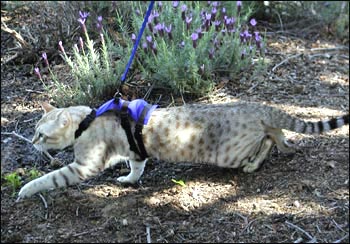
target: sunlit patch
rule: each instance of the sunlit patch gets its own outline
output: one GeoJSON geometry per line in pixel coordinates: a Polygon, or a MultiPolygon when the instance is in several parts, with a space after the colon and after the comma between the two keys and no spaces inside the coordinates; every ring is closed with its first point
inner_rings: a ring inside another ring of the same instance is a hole
{"type": "Polygon", "coordinates": [[[349,83],[348,76],[338,76],[337,74],[329,73],[328,74],[324,74],[319,76],[319,79],[324,83],[328,84],[332,86],[336,86],[338,84],[344,86],[349,86],[349,83]]]}

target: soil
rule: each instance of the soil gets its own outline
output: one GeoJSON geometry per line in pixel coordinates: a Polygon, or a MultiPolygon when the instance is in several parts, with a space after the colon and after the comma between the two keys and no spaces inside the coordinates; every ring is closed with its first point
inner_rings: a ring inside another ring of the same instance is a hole
{"type": "MultiPolygon", "coordinates": [[[[15,133],[29,139],[33,136],[35,125],[42,113],[39,102],[50,98],[41,83],[32,73],[33,63],[27,62],[22,57],[30,54],[22,52],[19,59],[9,60],[9,54],[19,40],[2,31],[1,38],[1,242],[219,242],[336,242],[349,243],[349,125],[317,137],[287,132],[288,139],[294,143],[297,150],[293,156],[283,154],[274,149],[259,171],[247,175],[239,170],[180,162],[174,163],[154,160],[148,164],[139,184],[135,186],[125,186],[116,182],[117,176],[128,174],[128,168],[124,164],[105,171],[98,176],[78,185],[49,191],[18,202],[10,187],[5,184],[3,175],[16,171],[22,178],[22,186],[29,181],[27,171],[34,167],[44,175],[58,167],[35,151],[30,143],[10,133],[15,133]],[[186,187],[175,183],[171,179],[185,181],[186,187]]],[[[326,119],[349,111],[349,49],[339,40],[332,36],[326,36],[321,28],[300,36],[298,30],[286,32],[267,31],[266,58],[270,63],[262,73],[242,72],[234,81],[224,77],[210,96],[194,99],[184,98],[185,102],[220,103],[236,100],[255,101],[273,105],[301,118],[312,120],[326,119]]],[[[65,165],[73,159],[72,151],[68,150],[52,155],[65,165]]],[[[22,15],[18,14],[6,24],[14,29],[22,15]]]]}

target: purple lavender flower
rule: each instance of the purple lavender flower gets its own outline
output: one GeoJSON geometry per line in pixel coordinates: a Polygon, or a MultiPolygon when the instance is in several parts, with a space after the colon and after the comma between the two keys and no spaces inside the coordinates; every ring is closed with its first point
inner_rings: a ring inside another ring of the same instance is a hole
{"type": "Polygon", "coordinates": [[[219,2],[215,1],[216,2],[212,2],[212,6],[215,7],[219,6],[219,2]]]}
{"type": "Polygon", "coordinates": [[[98,16],[97,21],[98,19],[99,24],[100,22],[101,24],[103,19],[102,16],[98,16]]]}
{"type": "Polygon", "coordinates": [[[230,18],[227,18],[226,16],[225,20],[224,25],[225,23],[226,28],[230,30],[231,29],[233,29],[235,21],[236,21],[234,17],[230,18]]]}
{"type": "Polygon", "coordinates": [[[152,12],[151,12],[148,18],[148,21],[146,22],[151,23],[152,22],[154,17],[152,12]]]}
{"type": "Polygon", "coordinates": [[[203,36],[203,33],[201,28],[197,28],[199,29],[196,29],[196,32],[198,33],[198,37],[200,40],[203,36]]]}
{"type": "Polygon", "coordinates": [[[79,21],[81,26],[83,30],[83,33],[86,33],[86,24],[85,26],[86,19],[79,18],[78,21],[79,21]]]}
{"type": "Polygon", "coordinates": [[[186,24],[187,30],[189,30],[192,19],[192,17],[186,17],[186,24]]]}
{"type": "Polygon", "coordinates": [[[65,54],[65,51],[63,46],[62,41],[59,41],[59,47],[61,51],[65,54]]]}
{"type": "Polygon", "coordinates": [[[254,32],[255,38],[256,41],[261,41],[261,38],[258,31],[256,31],[254,32]]]}
{"type": "Polygon", "coordinates": [[[250,39],[252,37],[252,33],[251,35],[248,30],[245,30],[243,33],[246,40],[250,39]]]}
{"type": "Polygon", "coordinates": [[[211,12],[212,16],[211,15],[211,20],[214,21],[216,16],[217,10],[215,7],[213,7],[211,12]]]}
{"type": "Polygon", "coordinates": [[[162,38],[164,35],[165,24],[163,23],[158,23],[156,27],[155,27],[159,33],[162,38]]]}
{"type": "Polygon", "coordinates": [[[198,35],[195,31],[194,34],[193,32],[191,36],[193,43],[193,47],[196,48],[197,46],[197,41],[199,36],[198,35]]]}
{"type": "Polygon", "coordinates": [[[37,66],[34,70],[35,74],[37,75],[40,80],[42,80],[42,79],[39,68],[37,66]]]}
{"type": "Polygon", "coordinates": [[[225,17],[226,16],[227,18],[226,13],[226,9],[227,8],[223,7],[220,14],[222,19],[222,21],[225,17]]]}
{"type": "Polygon", "coordinates": [[[220,26],[221,22],[222,21],[217,20],[213,22],[215,27],[215,30],[218,31],[219,31],[220,26]]]}
{"type": "Polygon", "coordinates": [[[135,44],[136,40],[136,35],[133,33],[132,32],[131,38],[133,43],[135,44]]]}
{"type": "Polygon", "coordinates": [[[159,13],[155,11],[153,11],[153,19],[155,24],[158,24],[158,21],[159,13]]]}
{"type": "Polygon", "coordinates": [[[262,40],[261,36],[260,36],[258,31],[256,31],[255,33],[254,31],[256,44],[259,49],[261,49],[261,40],[262,40]]]}
{"type": "Polygon", "coordinates": [[[135,10],[136,15],[139,16],[141,15],[140,10],[136,9],[138,10],[135,10]]]}
{"type": "Polygon", "coordinates": [[[252,36],[248,31],[248,30],[243,31],[245,32],[240,33],[240,37],[241,43],[243,42],[247,42],[252,36]]]}
{"type": "Polygon", "coordinates": [[[253,26],[255,26],[257,23],[255,19],[254,18],[250,20],[250,24],[253,26]]]}
{"type": "Polygon", "coordinates": [[[184,22],[186,18],[185,13],[187,9],[187,7],[184,3],[181,7],[181,15],[184,22]]]}
{"type": "Polygon", "coordinates": [[[166,31],[170,40],[172,40],[173,36],[172,38],[172,32],[171,34],[172,27],[170,23],[169,27],[165,27],[165,31],[166,31]]]}
{"type": "Polygon", "coordinates": [[[237,14],[239,14],[241,10],[242,2],[243,1],[237,1],[236,5],[237,3],[237,14]]]}
{"type": "Polygon", "coordinates": [[[177,8],[179,4],[179,1],[173,1],[172,6],[175,8],[177,8]]]}
{"type": "Polygon", "coordinates": [[[152,22],[151,23],[150,18],[152,14],[151,14],[148,19],[148,26],[151,33],[153,33],[153,29],[152,22]]]}
{"type": "Polygon", "coordinates": [[[158,4],[159,11],[163,10],[162,9],[163,4],[161,3],[163,2],[159,1],[158,4]]]}
{"type": "Polygon", "coordinates": [[[89,12],[83,12],[79,11],[80,18],[85,20],[90,14],[89,12]]]}
{"type": "Polygon", "coordinates": [[[146,51],[148,47],[147,43],[145,42],[143,42],[142,47],[144,51],[146,51]]]}
{"type": "Polygon", "coordinates": [[[205,16],[205,27],[206,31],[209,31],[209,28],[211,24],[211,15],[212,17],[211,13],[206,13],[205,16]]]}
{"type": "Polygon", "coordinates": [[[211,20],[212,14],[210,13],[206,13],[205,16],[206,20],[209,21],[211,20]]]}
{"type": "Polygon", "coordinates": [[[152,41],[152,36],[148,36],[146,37],[147,43],[148,41],[151,45],[152,41]]]}
{"type": "Polygon", "coordinates": [[[42,55],[43,60],[44,58],[45,64],[47,67],[49,66],[49,62],[48,61],[46,52],[43,52],[42,55]]]}

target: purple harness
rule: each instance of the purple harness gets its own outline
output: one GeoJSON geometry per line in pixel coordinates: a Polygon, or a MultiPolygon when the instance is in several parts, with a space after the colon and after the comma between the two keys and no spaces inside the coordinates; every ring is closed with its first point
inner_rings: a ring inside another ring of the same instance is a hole
{"type": "Polygon", "coordinates": [[[102,105],[97,109],[96,113],[96,117],[100,116],[101,115],[105,112],[109,110],[112,110],[121,111],[124,104],[125,103],[127,103],[127,111],[136,123],[137,122],[142,122],[143,125],[146,125],[152,113],[158,106],[159,105],[151,105],[142,99],[137,99],[130,102],[124,100],[120,98],[118,104],[115,103],[115,99],[113,98],[102,105]],[[143,112],[145,108],[148,108],[148,110],[144,117],[143,121],[139,121],[143,112]]]}

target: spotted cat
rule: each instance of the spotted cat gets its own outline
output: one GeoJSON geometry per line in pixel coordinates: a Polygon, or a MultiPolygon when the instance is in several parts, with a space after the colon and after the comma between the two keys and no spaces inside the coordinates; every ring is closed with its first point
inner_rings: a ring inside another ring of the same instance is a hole
{"type": "MultiPolygon", "coordinates": [[[[166,108],[159,108],[153,111],[147,124],[143,127],[142,137],[145,148],[149,156],[168,161],[183,161],[213,164],[222,167],[235,168],[242,167],[244,172],[254,172],[267,157],[274,144],[281,152],[289,153],[293,151],[286,141],[282,129],[308,134],[319,134],[349,124],[349,114],[325,121],[307,122],[291,116],[279,109],[256,103],[237,102],[229,104],[215,105],[189,105],[166,108]]],[[[19,192],[19,199],[31,196],[40,191],[52,188],[64,187],[75,184],[95,175],[121,161],[129,160],[131,171],[128,175],[119,177],[118,181],[128,183],[136,183],[142,175],[147,159],[138,162],[139,155],[131,150],[125,131],[121,125],[121,118],[113,111],[108,112],[94,119],[88,127],[79,137],[75,139],[75,134],[80,124],[93,109],[86,106],[74,106],[66,108],[56,108],[47,103],[43,103],[44,114],[37,124],[35,134],[32,140],[35,148],[40,151],[46,151],[50,149],[62,149],[73,144],[75,157],[74,162],[60,169],[47,174],[26,184],[19,192]]],[[[130,118],[131,128],[136,124],[130,118]]]]}

